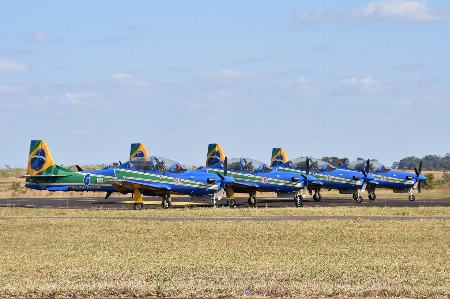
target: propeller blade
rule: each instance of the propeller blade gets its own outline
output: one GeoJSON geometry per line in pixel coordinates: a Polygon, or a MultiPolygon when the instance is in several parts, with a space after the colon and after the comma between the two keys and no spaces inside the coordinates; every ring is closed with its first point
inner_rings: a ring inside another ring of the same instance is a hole
{"type": "Polygon", "coordinates": [[[421,194],[421,181],[419,181],[418,186],[418,193],[421,194]]]}
{"type": "Polygon", "coordinates": [[[418,176],[419,176],[420,173],[418,171],[416,167],[414,169],[417,177],[418,176]]]}
{"type": "Polygon", "coordinates": [[[367,177],[367,175],[366,171],[362,170],[361,170],[364,176],[367,177]]]}
{"type": "Polygon", "coordinates": [[[370,170],[370,161],[371,160],[367,159],[366,168],[365,166],[365,171],[368,173],[370,170]]]}
{"type": "Polygon", "coordinates": [[[306,174],[309,175],[310,167],[310,162],[308,157],[306,160],[306,174]]]}
{"type": "Polygon", "coordinates": [[[418,173],[421,174],[422,166],[422,161],[420,161],[419,166],[419,168],[418,173]]]}
{"type": "Polygon", "coordinates": [[[220,180],[225,180],[225,177],[218,172],[215,173],[222,179],[220,180]]]}

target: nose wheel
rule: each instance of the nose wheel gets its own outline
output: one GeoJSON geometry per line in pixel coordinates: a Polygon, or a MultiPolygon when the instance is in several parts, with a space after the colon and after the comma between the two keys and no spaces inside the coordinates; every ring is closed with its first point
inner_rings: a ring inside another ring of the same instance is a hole
{"type": "Polygon", "coordinates": [[[353,194],[353,199],[358,203],[362,203],[363,199],[361,195],[359,194],[359,190],[358,193],[353,194]]]}
{"type": "Polygon", "coordinates": [[[369,200],[375,200],[376,199],[376,195],[374,191],[370,191],[368,196],[369,200]]]}
{"type": "Polygon", "coordinates": [[[316,191],[313,196],[313,200],[316,201],[320,201],[321,199],[321,195],[319,191],[316,191]]]}
{"type": "Polygon", "coordinates": [[[172,205],[170,198],[170,196],[164,196],[162,201],[161,206],[163,209],[167,209],[171,207],[172,205]]]}
{"type": "Polygon", "coordinates": [[[248,204],[253,206],[256,205],[257,202],[255,194],[251,194],[249,198],[248,199],[248,204]]]}
{"type": "Polygon", "coordinates": [[[237,204],[235,204],[235,200],[233,199],[229,199],[228,198],[227,203],[229,207],[233,207],[237,204]]]}
{"type": "Polygon", "coordinates": [[[302,207],[303,205],[303,196],[297,194],[297,195],[294,196],[294,199],[296,207],[302,207]]]}

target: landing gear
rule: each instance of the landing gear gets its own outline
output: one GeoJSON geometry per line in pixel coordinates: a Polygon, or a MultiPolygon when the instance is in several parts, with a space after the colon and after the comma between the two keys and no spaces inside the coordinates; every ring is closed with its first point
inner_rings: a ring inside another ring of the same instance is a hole
{"type": "Polygon", "coordinates": [[[369,192],[368,196],[369,200],[375,200],[376,199],[376,195],[374,191],[369,191],[369,192]]]}
{"type": "Polygon", "coordinates": [[[313,196],[313,200],[315,201],[319,201],[321,200],[321,196],[320,191],[318,191],[316,190],[313,196]]]}
{"type": "Polygon", "coordinates": [[[171,207],[172,205],[170,198],[170,195],[165,195],[163,198],[161,205],[161,206],[163,209],[167,209],[171,207]]]}
{"type": "Polygon", "coordinates": [[[143,203],[134,203],[133,209],[136,210],[142,210],[143,208],[143,203]]]}
{"type": "Polygon", "coordinates": [[[303,205],[303,196],[301,195],[296,194],[294,197],[294,199],[296,207],[302,207],[303,205]]]}
{"type": "Polygon", "coordinates": [[[409,201],[414,201],[415,199],[415,197],[412,193],[412,189],[409,189],[409,201]]]}
{"type": "Polygon", "coordinates": [[[358,203],[362,203],[363,199],[359,192],[359,190],[357,193],[353,194],[353,199],[358,203]]]}
{"type": "Polygon", "coordinates": [[[252,193],[251,193],[248,199],[248,204],[253,206],[256,205],[257,201],[256,198],[256,194],[252,193]]]}
{"type": "Polygon", "coordinates": [[[228,187],[227,190],[226,194],[228,198],[227,203],[229,207],[235,207],[236,203],[235,202],[235,196],[234,192],[231,187],[228,187]]]}

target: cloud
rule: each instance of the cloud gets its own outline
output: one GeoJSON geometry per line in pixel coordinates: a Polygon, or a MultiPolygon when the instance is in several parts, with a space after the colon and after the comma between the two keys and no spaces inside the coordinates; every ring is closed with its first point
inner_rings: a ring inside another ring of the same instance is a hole
{"type": "Polygon", "coordinates": [[[78,99],[88,97],[93,95],[92,93],[88,92],[84,92],[72,93],[66,92],[65,95],[67,98],[72,99],[78,99]]]}
{"type": "Polygon", "coordinates": [[[122,41],[126,39],[128,37],[126,36],[113,36],[113,37],[94,39],[88,40],[83,43],[92,44],[96,44],[101,43],[99,44],[108,43],[113,43],[118,41],[122,41]]]}
{"type": "Polygon", "coordinates": [[[144,87],[152,85],[149,81],[136,79],[131,74],[120,72],[119,72],[112,75],[111,80],[116,83],[122,85],[129,86],[133,86],[144,87]]]}
{"type": "Polygon", "coordinates": [[[368,76],[361,78],[352,77],[352,78],[343,79],[342,78],[341,83],[345,84],[349,84],[353,85],[357,84],[368,85],[376,84],[377,83],[369,74],[368,76]]]}
{"type": "Polygon", "coordinates": [[[369,3],[366,7],[347,13],[346,18],[363,22],[376,22],[380,21],[395,22],[427,22],[446,21],[450,21],[450,14],[447,12],[435,10],[427,6],[428,1],[418,1],[396,0],[381,0],[369,3]]]}
{"type": "Polygon", "coordinates": [[[52,38],[48,36],[45,32],[39,31],[34,33],[33,38],[35,42],[45,44],[56,42],[59,39],[55,38],[52,38]]]}
{"type": "Polygon", "coordinates": [[[389,22],[450,22],[450,11],[432,9],[428,5],[428,1],[392,0],[379,0],[370,3],[364,7],[359,9],[344,13],[339,13],[331,11],[317,10],[304,11],[296,14],[292,17],[291,24],[294,28],[304,28],[316,23],[346,21],[350,21],[364,23],[389,22]]]}
{"type": "Polygon", "coordinates": [[[29,67],[27,64],[20,62],[9,60],[4,59],[0,58],[0,72],[24,72],[28,71],[29,67]]]}
{"type": "Polygon", "coordinates": [[[265,73],[246,73],[228,69],[222,70],[204,73],[199,75],[199,79],[210,82],[223,83],[229,83],[236,82],[249,81],[261,79],[270,77],[265,73]]]}

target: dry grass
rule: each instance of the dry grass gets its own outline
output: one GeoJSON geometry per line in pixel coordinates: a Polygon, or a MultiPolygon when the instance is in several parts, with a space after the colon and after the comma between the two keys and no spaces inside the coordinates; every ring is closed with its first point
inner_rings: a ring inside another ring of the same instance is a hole
{"type": "Polygon", "coordinates": [[[191,221],[179,222],[85,219],[17,219],[1,222],[0,231],[0,297],[150,297],[157,296],[180,297],[241,297],[247,289],[251,298],[270,297],[308,298],[327,297],[401,297],[412,298],[427,297],[446,298],[450,292],[449,274],[450,270],[450,221],[322,221],[300,222],[291,221],[275,222],[219,221],[203,222],[191,221]]]}

